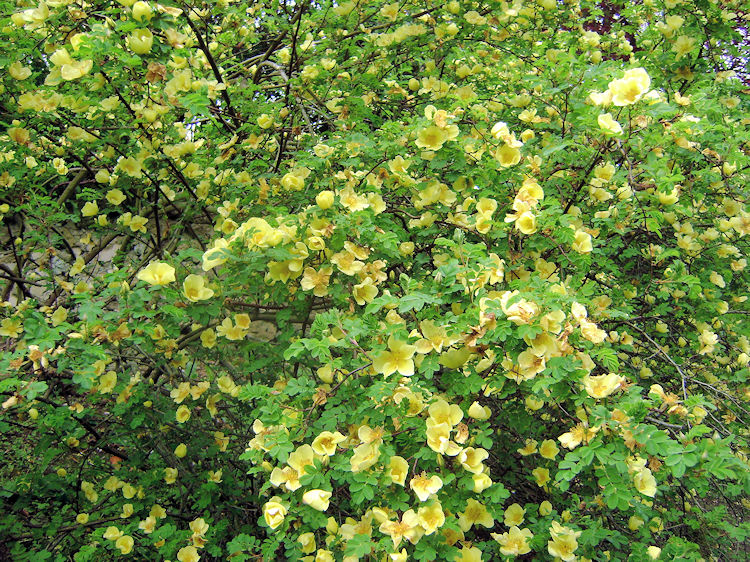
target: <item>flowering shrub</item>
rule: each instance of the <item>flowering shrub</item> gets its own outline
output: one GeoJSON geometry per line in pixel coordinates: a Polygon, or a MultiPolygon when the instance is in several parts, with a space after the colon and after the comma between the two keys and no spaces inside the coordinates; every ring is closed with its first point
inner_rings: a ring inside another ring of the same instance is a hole
{"type": "Polygon", "coordinates": [[[564,560],[740,560],[749,535],[750,326],[747,319],[750,142],[746,83],[726,67],[747,16],[740,2],[649,1],[626,6],[589,2],[258,2],[158,3],[7,2],[2,15],[0,185],[3,230],[0,380],[2,441],[0,559],[101,561],[128,556],[141,560],[500,560],[521,556],[564,560]]]}

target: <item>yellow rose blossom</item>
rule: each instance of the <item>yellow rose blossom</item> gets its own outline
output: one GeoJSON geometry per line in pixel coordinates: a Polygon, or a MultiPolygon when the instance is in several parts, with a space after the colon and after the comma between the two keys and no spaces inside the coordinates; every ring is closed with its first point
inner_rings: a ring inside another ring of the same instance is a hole
{"type": "Polygon", "coordinates": [[[199,562],[200,556],[196,547],[192,545],[190,545],[180,549],[177,554],[177,560],[180,562],[199,562]]]}
{"type": "Polygon", "coordinates": [[[470,406],[468,412],[468,416],[474,419],[482,421],[489,419],[491,415],[491,409],[487,406],[481,406],[478,402],[474,401],[470,406]]]}
{"type": "Polygon", "coordinates": [[[153,16],[153,13],[151,7],[147,2],[142,1],[138,1],[133,4],[131,10],[132,16],[135,21],[140,22],[146,21],[150,21],[153,16]]]}
{"type": "Polygon", "coordinates": [[[482,473],[484,469],[483,461],[489,457],[489,453],[485,450],[481,448],[468,447],[462,450],[457,459],[464,469],[474,474],[482,473]]]}
{"type": "Polygon", "coordinates": [[[537,226],[536,217],[533,213],[529,211],[525,211],[518,216],[514,224],[515,228],[523,234],[528,235],[534,234],[537,230],[537,226]]]}
{"type": "Polygon", "coordinates": [[[81,214],[85,217],[89,217],[98,214],[99,210],[98,205],[96,201],[91,201],[84,204],[81,210],[81,214]]]}
{"type": "Polygon", "coordinates": [[[123,531],[119,530],[116,526],[110,526],[104,531],[103,538],[110,540],[116,540],[123,536],[123,531]]]}
{"type": "Polygon", "coordinates": [[[313,448],[308,444],[303,444],[290,454],[287,460],[287,464],[295,470],[301,476],[306,474],[306,467],[314,464],[315,456],[313,448]]]}
{"type": "Polygon", "coordinates": [[[420,526],[424,529],[425,535],[430,535],[437,531],[445,522],[445,515],[443,511],[441,503],[438,500],[434,500],[426,505],[420,506],[417,511],[417,515],[420,526]]]}
{"type": "Polygon", "coordinates": [[[497,160],[501,167],[505,168],[517,165],[521,159],[521,153],[519,149],[506,143],[496,149],[494,156],[496,160],[497,160]]]}
{"type": "Polygon", "coordinates": [[[433,151],[438,151],[448,139],[447,133],[442,129],[434,125],[428,127],[419,131],[415,143],[418,147],[433,151]]]}
{"type": "Polygon", "coordinates": [[[390,477],[392,482],[401,486],[405,486],[405,481],[408,471],[409,466],[406,460],[399,456],[391,456],[386,472],[389,477],[390,477]]]}
{"type": "Polygon", "coordinates": [[[624,381],[623,377],[612,373],[596,376],[586,375],[583,380],[584,390],[592,397],[598,399],[605,398],[617,390],[624,381]]]}
{"type": "Polygon", "coordinates": [[[150,534],[154,532],[156,528],[156,522],[157,524],[156,518],[152,516],[148,516],[147,518],[139,522],[138,528],[145,534],[150,534]]]}
{"type": "Polygon", "coordinates": [[[302,552],[306,554],[310,554],[316,550],[316,545],[315,536],[313,532],[307,532],[300,535],[296,540],[300,543],[302,552]]]}
{"type": "Polygon", "coordinates": [[[491,533],[491,536],[497,541],[500,546],[500,552],[505,556],[516,556],[526,554],[531,551],[528,541],[532,539],[533,535],[531,531],[527,529],[521,529],[517,526],[511,526],[508,532],[500,534],[498,533],[491,533]]]}
{"type": "Polygon", "coordinates": [[[360,472],[369,468],[375,464],[378,460],[380,453],[379,442],[375,442],[373,443],[364,443],[358,446],[354,449],[354,453],[350,460],[350,467],[352,472],[360,472]]]}
{"type": "Polygon", "coordinates": [[[176,414],[176,421],[181,424],[186,422],[190,418],[191,412],[189,408],[184,405],[178,407],[176,414]]]}
{"type": "Polygon", "coordinates": [[[552,539],[548,543],[548,550],[549,554],[558,558],[566,562],[570,562],[576,558],[574,553],[578,546],[577,539],[582,533],[579,531],[574,531],[561,525],[554,520],[550,530],[552,539]]]}
{"type": "Polygon", "coordinates": [[[583,254],[590,253],[593,248],[592,243],[592,239],[591,235],[584,231],[578,230],[575,233],[575,237],[574,241],[571,246],[573,250],[579,253],[583,254]]]}
{"type": "Polygon", "coordinates": [[[653,497],[656,495],[657,487],[656,481],[650,469],[643,467],[636,471],[634,478],[634,483],[636,488],[640,493],[649,497],[653,497]]]}
{"type": "Polygon", "coordinates": [[[400,521],[385,520],[379,527],[380,532],[391,537],[395,549],[404,538],[413,544],[416,544],[423,534],[423,530],[419,522],[419,518],[413,510],[410,509],[403,513],[400,521]]]}
{"type": "Polygon", "coordinates": [[[314,440],[311,446],[314,453],[321,456],[325,455],[329,456],[333,456],[335,453],[337,445],[346,439],[344,435],[337,431],[336,432],[322,431],[314,440]]]}
{"type": "Polygon", "coordinates": [[[536,467],[532,472],[537,485],[540,487],[544,487],[550,480],[550,476],[549,469],[541,467],[536,467]]]}
{"type": "Polygon", "coordinates": [[[152,285],[162,286],[175,281],[175,268],[166,263],[160,262],[151,262],[147,267],[138,272],[137,277],[139,280],[144,281],[152,285]]]}
{"type": "Polygon", "coordinates": [[[329,500],[332,494],[331,492],[318,489],[310,490],[304,493],[302,499],[303,503],[319,511],[326,511],[329,506],[329,500]]]}
{"type": "Polygon", "coordinates": [[[612,103],[616,106],[624,106],[634,104],[645,96],[650,87],[651,81],[649,76],[644,68],[637,68],[626,71],[621,79],[614,80],[609,83],[608,89],[612,97],[612,103]]]}
{"type": "Polygon", "coordinates": [[[456,426],[463,419],[463,413],[459,405],[454,404],[450,404],[443,399],[439,398],[428,407],[428,412],[429,416],[428,421],[428,428],[430,424],[430,419],[435,425],[445,423],[452,427],[456,426]]]}
{"type": "Polygon", "coordinates": [[[504,524],[509,527],[518,526],[522,524],[524,520],[525,510],[520,504],[514,503],[509,506],[504,512],[504,524]]]}
{"type": "Polygon", "coordinates": [[[272,529],[276,529],[282,524],[287,513],[287,508],[281,503],[281,499],[277,497],[273,497],[270,501],[266,502],[263,507],[263,517],[267,525],[272,529]]]}
{"type": "Polygon", "coordinates": [[[391,336],[388,341],[388,346],[389,350],[380,352],[373,360],[373,368],[377,372],[387,376],[397,372],[404,376],[411,377],[414,373],[414,364],[412,357],[416,351],[416,347],[408,344],[404,341],[398,340],[391,336]]]}
{"type": "Polygon", "coordinates": [[[598,116],[597,120],[600,127],[605,134],[612,135],[620,135],[623,131],[622,126],[614,119],[610,113],[606,113],[598,116]]]}
{"type": "MultiPolygon", "coordinates": [[[[108,202],[113,205],[118,206],[123,202],[126,198],[122,191],[118,189],[113,189],[106,192],[105,196],[108,202]]],[[[99,170],[102,171],[107,171],[105,170],[99,170]]],[[[97,171],[97,176],[99,174],[97,171]]]]}
{"type": "Polygon", "coordinates": [[[115,544],[116,548],[118,548],[123,555],[128,554],[131,552],[134,545],[134,540],[130,535],[124,535],[118,538],[115,544]]]}
{"type": "Polygon", "coordinates": [[[494,526],[494,519],[489,513],[484,505],[473,499],[469,499],[466,506],[465,510],[459,514],[458,521],[459,526],[462,531],[467,532],[473,525],[481,525],[485,527],[490,528],[494,526]]]}
{"type": "Polygon", "coordinates": [[[559,451],[559,449],[556,444],[553,440],[547,439],[542,442],[539,448],[539,453],[542,457],[550,460],[555,458],[559,451]]]}
{"type": "Polygon", "coordinates": [[[151,31],[147,29],[136,29],[128,36],[127,41],[128,46],[135,54],[142,55],[148,54],[151,50],[153,43],[154,37],[151,31]]]}
{"type": "Polygon", "coordinates": [[[410,487],[421,502],[425,502],[432,495],[437,493],[443,486],[443,482],[439,476],[435,475],[428,477],[424,471],[420,475],[413,477],[410,481],[410,487]]]}
{"type": "Polygon", "coordinates": [[[206,300],[212,297],[214,293],[213,290],[205,286],[205,280],[202,276],[191,274],[186,277],[183,283],[183,288],[186,298],[193,302],[197,302],[201,300],[206,300]]]}
{"type": "Polygon", "coordinates": [[[373,300],[378,295],[378,288],[373,284],[373,280],[368,276],[361,284],[354,285],[352,293],[353,296],[358,305],[363,306],[373,300]]]}

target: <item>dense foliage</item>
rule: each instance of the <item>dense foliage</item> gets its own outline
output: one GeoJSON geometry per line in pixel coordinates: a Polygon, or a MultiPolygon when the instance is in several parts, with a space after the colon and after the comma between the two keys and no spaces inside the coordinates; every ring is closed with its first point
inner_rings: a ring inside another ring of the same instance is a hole
{"type": "Polygon", "coordinates": [[[221,1],[204,3],[60,0],[4,2],[0,11],[0,211],[2,215],[0,409],[0,558],[18,560],[296,560],[587,560],[729,560],[747,557],[749,495],[750,351],[747,257],[750,222],[750,104],[740,62],[748,17],[741,0],[648,0],[618,4],[585,0],[338,2],[221,1]]]}

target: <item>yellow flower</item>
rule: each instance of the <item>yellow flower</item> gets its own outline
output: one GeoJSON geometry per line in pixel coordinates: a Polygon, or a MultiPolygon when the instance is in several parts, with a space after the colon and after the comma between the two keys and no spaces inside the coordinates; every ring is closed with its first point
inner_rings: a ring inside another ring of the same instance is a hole
{"type": "Polygon", "coordinates": [[[440,501],[434,500],[427,505],[419,507],[417,511],[418,520],[420,525],[424,530],[426,535],[429,535],[433,533],[445,523],[445,516],[440,501]]]}
{"type": "Polygon", "coordinates": [[[413,477],[410,481],[410,487],[421,502],[427,501],[431,495],[437,493],[442,487],[443,483],[439,476],[435,475],[428,478],[425,472],[423,472],[418,476],[413,477]]]}
{"type": "Polygon", "coordinates": [[[82,216],[87,217],[93,216],[98,214],[99,210],[98,205],[96,201],[91,201],[84,204],[81,210],[82,216]]]}
{"type": "Polygon", "coordinates": [[[576,558],[573,552],[578,548],[577,538],[581,535],[580,531],[575,532],[567,527],[563,527],[554,520],[550,529],[552,540],[548,541],[548,551],[550,555],[555,556],[566,562],[570,562],[576,558]]]}
{"type": "Polygon", "coordinates": [[[463,418],[463,413],[459,405],[454,404],[450,404],[446,401],[439,398],[430,405],[428,409],[429,418],[428,419],[428,427],[431,425],[436,425],[444,423],[448,424],[451,428],[457,425],[463,418]]]}
{"type": "Polygon", "coordinates": [[[335,454],[337,444],[342,442],[347,438],[339,432],[322,431],[315,439],[312,443],[312,449],[314,453],[321,456],[325,455],[332,456],[335,454]]]}
{"type": "Polygon", "coordinates": [[[191,545],[182,548],[178,551],[177,556],[177,560],[180,562],[197,562],[201,559],[195,546],[191,545]]]}
{"type": "Polygon", "coordinates": [[[89,73],[93,66],[93,60],[82,60],[80,61],[73,61],[68,64],[63,64],[60,68],[60,76],[63,80],[72,81],[77,79],[89,73]]]}
{"type": "Polygon", "coordinates": [[[435,351],[439,353],[442,351],[444,345],[449,345],[454,341],[448,337],[445,328],[438,326],[431,320],[424,320],[420,322],[421,333],[424,337],[415,344],[417,352],[421,354],[426,354],[435,351]]]}
{"type": "Polygon", "coordinates": [[[290,454],[287,463],[293,469],[302,477],[306,473],[306,467],[314,464],[315,456],[313,448],[308,444],[303,444],[290,454]]]}
{"type": "Polygon", "coordinates": [[[212,289],[205,287],[205,280],[202,276],[191,274],[186,277],[183,283],[183,287],[186,298],[192,302],[196,302],[208,299],[212,297],[214,293],[212,289]]]}
{"type": "Polygon", "coordinates": [[[527,542],[532,539],[533,535],[529,529],[521,529],[517,526],[512,526],[508,532],[502,534],[492,533],[492,537],[500,544],[500,552],[505,556],[516,556],[526,554],[530,552],[530,547],[527,542]]]}
{"type": "Polygon", "coordinates": [[[474,474],[478,474],[482,473],[484,469],[483,460],[488,458],[489,454],[485,449],[469,447],[461,451],[461,452],[458,456],[458,460],[463,467],[468,471],[474,474]]]}
{"type": "Polygon", "coordinates": [[[405,486],[405,481],[408,471],[408,464],[406,460],[399,456],[392,456],[389,461],[387,472],[387,474],[391,479],[392,482],[401,486],[405,486]]]}
{"type": "Polygon", "coordinates": [[[270,501],[265,503],[263,507],[263,517],[268,526],[272,529],[276,529],[282,524],[287,513],[287,509],[280,502],[282,501],[277,497],[273,497],[270,501]]]}
{"type": "MultiPolygon", "coordinates": [[[[458,446],[450,440],[451,426],[446,423],[437,423],[433,425],[428,425],[426,432],[427,444],[432,450],[440,454],[449,454],[450,449],[454,449],[458,446]]],[[[459,452],[456,451],[453,456],[459,452]]]]}
{"type": "Polygon", "coordinates": [[[532,471],[532,475],[533,475],[538,486],[541,487],[545,486],[550,480],[550,476],[548,468],[537,467],[532,471]]]}
{"type": "Polygon", "coordinates": [[[143,531],[145,535],[153,533],[156,527],[156,518],[152,516],[148,516],[145,520],[139,522],[139,530],[143,531]]]}
{"type": "Polygon", "coordinates": [[[108,540],[116,540],[123,536],[123,532],[114,526],[108,526],[102,537],[108,540]]]}
{"type": "Polygon", "coordinates": [[[202,268],[204,271],[208,271],[217,266],[225,263],[227,259],[221,250],[228,248],[229,244],[228,240],[223,238],[219,238],[214,241],[213,247],[204,252],[202,259],[202,268]]]}
{"type": "Polygon", "coordinates": [[[133,19],[138,22],[146,21],[150,21],[153,15],[150,5],[146,2],[142,1],[137,1],[131,8],[133,19]]]}
{"type": "Polygon", "coordinates": [[[612,102],[615,106],[624,106],[633,104],[640,100],[648,92],[651,81],[649,76],[644,68],[637,68],[626,71],[623,78],[611,81],[608,86],[608,90],[611,94],[612,102]]]}
{"type": "Polygon", "coordinates": [[[547,439],[549,440],[544,440],[539,448],[539,452],[542,457],[548,459],[554,459],[559,451],[559,449],[556,444],[553,440],[547,439]]]}
{"type": "Polygon", "coordinates": [[[575,238],[572,245],[572,249],[577,252],[583,254],[591,252],[593,248],[591,235],[586,232],[581,230],[577,230],[575,234],[575,238]]]}
{"type": "Polygon", "coordinates": [[[190,418],[191,412],[189,408],[184,405],[178,407],[176,414],[176,421],[179,423],[185,423],[190,418]]]}
{"type": "Polygon", "coordinates": [[[120,551],[123,555],[128,554],[131,552],[134,545],[134,539],[128,535],[124,535],[116,540],[115,545],[120,551]]]}
{"type": "Polygon", "coordinates": [[[614,119],[610,113],[606,113],[598,116],[598,124],[605,134],[612,135],[620,135],[623,131],[622,126],[614,119]]]}
{"type": "Polygon", "coordinates": [[[464,545],[458,555],[454,557],[453,562],[482,562],[482,554],[481,550],[477,547],[470,546],[464,545]]]}
{"type": "Polygon", "coordinates": [[[161,286],[175,281],[175,268],[166,263],[160,262],[151,262],[147,267],[143,269],[137,274],[137,278],[150,284],[161,286]]]}
{"type": "Polygon", "coordinates": [[[423,533],[417,514],[411,509],[403,513],[403,514],[400,522],[387,520],[382,523],[379,528],[380,532],[391,537],[395,548],[397,548],[403,538],[405,538],[414,544],[420,539],[423,533]]]}
{"type": "Polygon", "coordinates": [[[525,211],[519,215],[516,219],[514,224],[516,229],[520,231],[523,234],[528,235],[533,234],[537,231],[536,216],[530,211],[525,211]]]}
{"type": "Polygon", "coordinates": [[[474,401],[470,406],[468,412],[468,416],[474,419],[482,421],[489,419],[491,415],[491,409],[487,406],[481,406],[478,402],[474,401]]]}
{"type": "Polygon", "coordinates": [[[319,511],[326,511],[329,506],[329,500],[332,494],[331,492],[319,489],[316,489],[305,492],[302,499],[303,503],[319,511]]]}
{"type": "Polygon", "coordinates": [[[412,359],[417,347],[407,344],[405,341],[397,340],[392,336],[390,336],[388,342],[389,351],[384,351],[376,356],[373,362],[373,368],[377,372],[387,376],[397,372],[404,376],[411,377],[414,373],[414,363],[412,359]]]}
{"type": "Polygon", "coordinates": [[[643,467],[636,472],[634,479],[634,483],[637,489],[640,493],[649,497],[653,497],[656,495],[657,487],[656,481],[650,469],[643,467]]]}
{"type": "Polygon", "coordinates": [[[473,491],[476,493],[480,493],[493,485],[493,483],[489,475],[485,472],[478,474],[472,474],[473,486],[473,491]]]}
{"type": "Polygon", "coordinates": [[[24,67],[18,60],[8,67],[8,71],[12,78],[16,80],[24,80],[32,75],[32,70],[28,67],[24,67]]]}
{"type": "Polygon", "coordinates": [[[316,197],[316,203],[321,209],[325,210],[330,208],[333,204],[335,195],[333,191],[328,190],[324,190],[319,193],[316,197]]]}
{"type": "Polygon", "coordinates": [[[514,503],[509,506],[504,512],[504,524],[509,527],[517,526],[523,523],[524,520],[525,510],[520,504],[514,503]]]}
{"type": "Polygon", "coordinates": [[[367,276],[362,283],[353,286],[353,296],[358,305],[362,306],[372,301],[378,295],[378,289],[373,283],[373,279],[367,276]]]}
{"type": "Polygon", "coordinates": [[[519,163],[521,159],[521,153],[518,148],[505,143],[495,151],[494,157],[502,167],[510,167],[519,163]]]}
{"type": "Polygon", "coordinates": [[[99,385],[98,389],[99,393],[104,394],[111,393],[114,389],[117,383],[117,375],[115,371],[109,371],[101,376],[99,380],[99,385]]]}
{"type": "Polygon", "coordinates": [[[580,323],[581,335],[586,339],[596,344],[603,342],[607,335],[606,331],[601,329],[594,323],[583,319],[580,323]]]}
{"type": "Polygon", "coordinates": [[[484,505],[473,499],[469,499],[464,512],[459,514],[458,523],[461,530],[465,532],[469,530],[474,525],[481,525],[485,527],[490,528],[494,526],[494,519],[489,513],[484,505]]]}
{"type": "Polygon", "coordinates": [[[244,339],[247,334],[246,330],[240,326],[234,324],[230,318],[225,318],[217,328],[218,335],[222,336],[231,341],[238,341],[244,339]]]}
{"type": "Polygon", "coordinates": [[[360,472],[374,465],[377,461],[380,455],[379,442],[374,442],[372,443],[364,443],[358,446],[354,449],[354,453],[350,460],[351,472],[360,472]]]}
{"type": "Polygon", "coordinates": [[[432,125],[419,131],[415,143],[418,147],[433,151],[438,151],[448,139],[448,136],[444,130],[435,125],[432,125]]]}
{"type": "Polygon", "coordinates": [[[624,379],[620,376],[610,372],[609,374],[596,376],[586,375],[583,380],[583,384],[586,391],[592,398],[600,399],[608,396],[617,390],[620,386],[624,379]]]}
{"type": "Polygon", "coordinates": [[[0,323],[0,336],[16,338],[23,332],[24,328],[22,319],[20,317],[4,318],[0,323]]]}
{"type": "Polygon", "coordinates": [[[128,36],[127,41],[129,47],[135,54],[144,55],[149,53],[153,44],[153,35],[149,29],[136,29],[128,36]]]}
{"type": "MultiPolygon", "coordinates": [[[[107,193],[106,197],[109,202],[113,205],[118,205],[124,201],[125,201],[125,196],[121,190],[117,189],[110,189],[107,193]]],[[[103,170],[99,170],[100,172],[103,170]]]]}
{"type": "Polygon", "coordinates": [[[302,552],[306,554],[309,554],[316,550],[315,534],[311,532],[307,532],[300,535],[296,540],[300,543],[302,552]]]}
{"type": "Polygon", "coordinates": [[[273,126],[274,122],[273,118],[267,114],[262,114],[257,118],[257,122],[259,126],[263,129],[267,129],[273,126]]]}
{"type": "Polygon", "coordinates": [[[678,37],[674,44],[672,49],[677,55],[675,60],[680,60],[684,56],[690,53],[693,49],[697,43],[696,39],[683,35],[678,37]]]}

